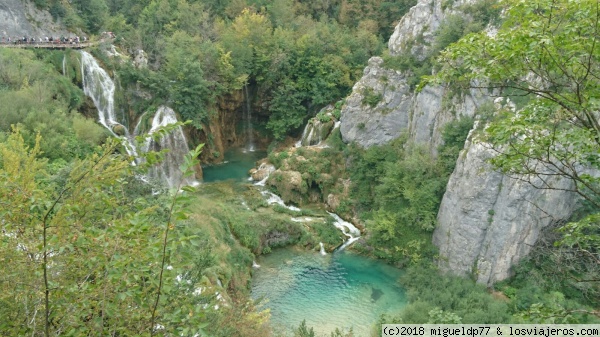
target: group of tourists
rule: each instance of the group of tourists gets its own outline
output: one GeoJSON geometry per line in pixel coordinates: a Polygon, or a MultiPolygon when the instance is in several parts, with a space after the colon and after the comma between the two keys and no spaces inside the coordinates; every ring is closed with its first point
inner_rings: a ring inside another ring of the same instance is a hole
{"type": "Polygon", "coordinates": [[[87,37],[84,36],[80,38],[79,36],[71,37],[64,37],[66,36],[57,37],[47,36],[43,38],[41,37],[37,38],[33,37],[25,37],[27,36],[19,37],[10,37],[2,36],[1,41],[2,44],[78,44],[87,42],[87,37]]]}

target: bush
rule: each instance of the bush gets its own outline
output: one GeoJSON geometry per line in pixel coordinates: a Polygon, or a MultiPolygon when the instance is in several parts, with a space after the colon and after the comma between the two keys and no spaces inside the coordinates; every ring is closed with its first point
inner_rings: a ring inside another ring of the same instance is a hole
{"type": "Polygon", "coordinates": [[[401,279],[401,283],[407,290],[409,304],[399,316],[404,324],[418,324],[433,323],[431,319],[440,318],[440,312],[445,313],[447,318],[460,319],[463,324],[488,324],[507,323],[511,321],[511,317],[508,305],[504,302],[494,299],[484,286],[464,278],[453,276],[440,275],[436,268],[425,265],[409,267],[407,272],[401,279]]]}
{"type": "Polygon", "coordinates": [[[373,108],[381,101],[383,97],[381,93],[375,93],[373,89],[369,87],[365,87],[362,92],[363,96],[362,102],[361,100],[362,105],[367,105],[373,108]]]}

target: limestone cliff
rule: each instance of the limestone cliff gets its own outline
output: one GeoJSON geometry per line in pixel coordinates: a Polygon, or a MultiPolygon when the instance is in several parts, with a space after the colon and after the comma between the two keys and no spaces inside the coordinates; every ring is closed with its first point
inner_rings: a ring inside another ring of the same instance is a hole
{"type": "MultiPolygon", "coordinates": [[[[569,192],[546,189],[537,189],[526,181],[529,177],[510,177],[494,171],[486,161],[495,154],[487,145],[471,135],[457,162],[455,170],[450,178],[438,214],[438,225],[434,233],[434,244],[440,248],[439,266],[444,270],[459,274],[473,273],[479,283],[490,285],[510,276],[511,267],[529,253],[544,228],[569,216],[576,206],[578,198],[569,192]]],[[[571,180],[555,178],[547,181],[554,189],[569,189],[573,188],[571,180]]]]}
{"type": "MultiPolygon", "coordinates": [[[[448,184],[438,215],[438,225],[434,234],[434,242],[440,249],[439,267],[443,270],[458,274],[472,273],[480,283],[490,285],[509,276],[513,266],[531,250],[542,230],[554,222],[566,220],[576,207],[577,199],[568,192],[536,189],[530,184],[494,171],[487,161],[494,153],[483,143],[477,140],[476,133],[472,131],[448,184]]],[[[476,116],[478,107],[491,99],[486,92],[475,90],[459,92],[455,88],[427,86],[417,93],[410,85],[411,70],[401,71],[387,68],[383,58],[373,57],[342,108],[340,132],[345,143],[355,142],[364,147],[386,143],[407,132],[409,140],[429,145],[433,154],[441,143],[441,131],[445,124],[461,115],[476,116]]],[[[455,1],[421,0],[402,19],[397,26],[388,46],[390,55],[410,55],[421,61],[428,56],[435,41],[436,31],[450,15],[460,14],[465,5],[472,5],[476,0],[455,1]]],[[[569,181],[556,179],[551,184],[560,189],[569,189],[569,181]]]]}
{"type": "MultiPolygon", "coordinates": [[[[398,137],[399,133],[408,133],[410,139],[422,143],[430,144],[433,152],[441,143],[441,130],[446,123],[460,116],[474,116],[478,106],[487,99],[487,93],[473,89],[464,93],[452,88],[426,86],[422,91],[416,92],[408,80],[413,74],[411,70],[399,71],[385,67],[384,60],[380,57],[372,57],[364,71],[364,75],[356,84],[342,109],[341,124],[342,139],[346,142],[355,142],[364,147],[383,144],[398,137]]],[[[420,60],[428,57],[438,27],[450,15],[460,13],[462,7],[476,1],[455,1],[452,6],[442,9],[442,0],[421,0],[401,19],[389,41],[388,47],[390,55],[409,54],[420,60]]]]}
{"type": "Polygon", "coordinates": [[[68,35],[69,33],[60,22],[55,22],[50,14],[46,11],[38,10],[31,1],[23,0],[4,0],[0,2],[0,36],[7,38],[21,37],[25,36],[29,38],[33,37],[37,39],[41,37],[50,36],[55,36],[68,35]]]}

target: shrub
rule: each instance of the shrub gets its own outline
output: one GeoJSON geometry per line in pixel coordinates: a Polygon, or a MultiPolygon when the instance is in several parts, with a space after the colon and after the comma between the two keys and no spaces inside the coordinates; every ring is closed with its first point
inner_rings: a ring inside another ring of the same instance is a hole
{"type": "Polygon", "coordinates": [[[361,100],[362,105],[367,105],[373,108],[381,101],[383,97],[381,93],[375,93],[373,89],[368,87],[367,87],[363,89],[362,93],[363,97],[362,102],[361,100]]]}

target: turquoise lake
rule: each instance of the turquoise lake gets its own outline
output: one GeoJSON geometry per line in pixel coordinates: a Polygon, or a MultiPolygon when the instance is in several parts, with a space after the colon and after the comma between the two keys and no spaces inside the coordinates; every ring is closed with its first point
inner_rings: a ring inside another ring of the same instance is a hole
{"type": "Polygon", "coordinates": [[[378,320],[381,314],[396,314],[406,305],[405,291],[398,285],[397,279],[401,276],[402,271],[379,261],[346,252],[323,255],[316,252],[293,249],[278,249],[265,256],[261,256],[257,262],[261,267],[255,270],[252,282],[252,297],[256,300],[262,299],[258,309],[270,309],[271,323],[275,330],[289,332],[305,319],[308,327],[313,327],[318,336],[327,336],[336,328],[343,328],[347,331],[352,328],[356,337],[370,336],[372,327],[378,320]]]}
{"type": "Polygon", "coordinates": [[[224,163],[215,165],[205,166],[203,168],[203,182],[211,182],[227,180],[231,179],[239,181],[247,181],[249,176],[248,171],[255,166],[256,161],[266,157],[267,153],[264,151],[247,151],[239,148],[237,149],[231,149],[224,154],[224,163]]]}

